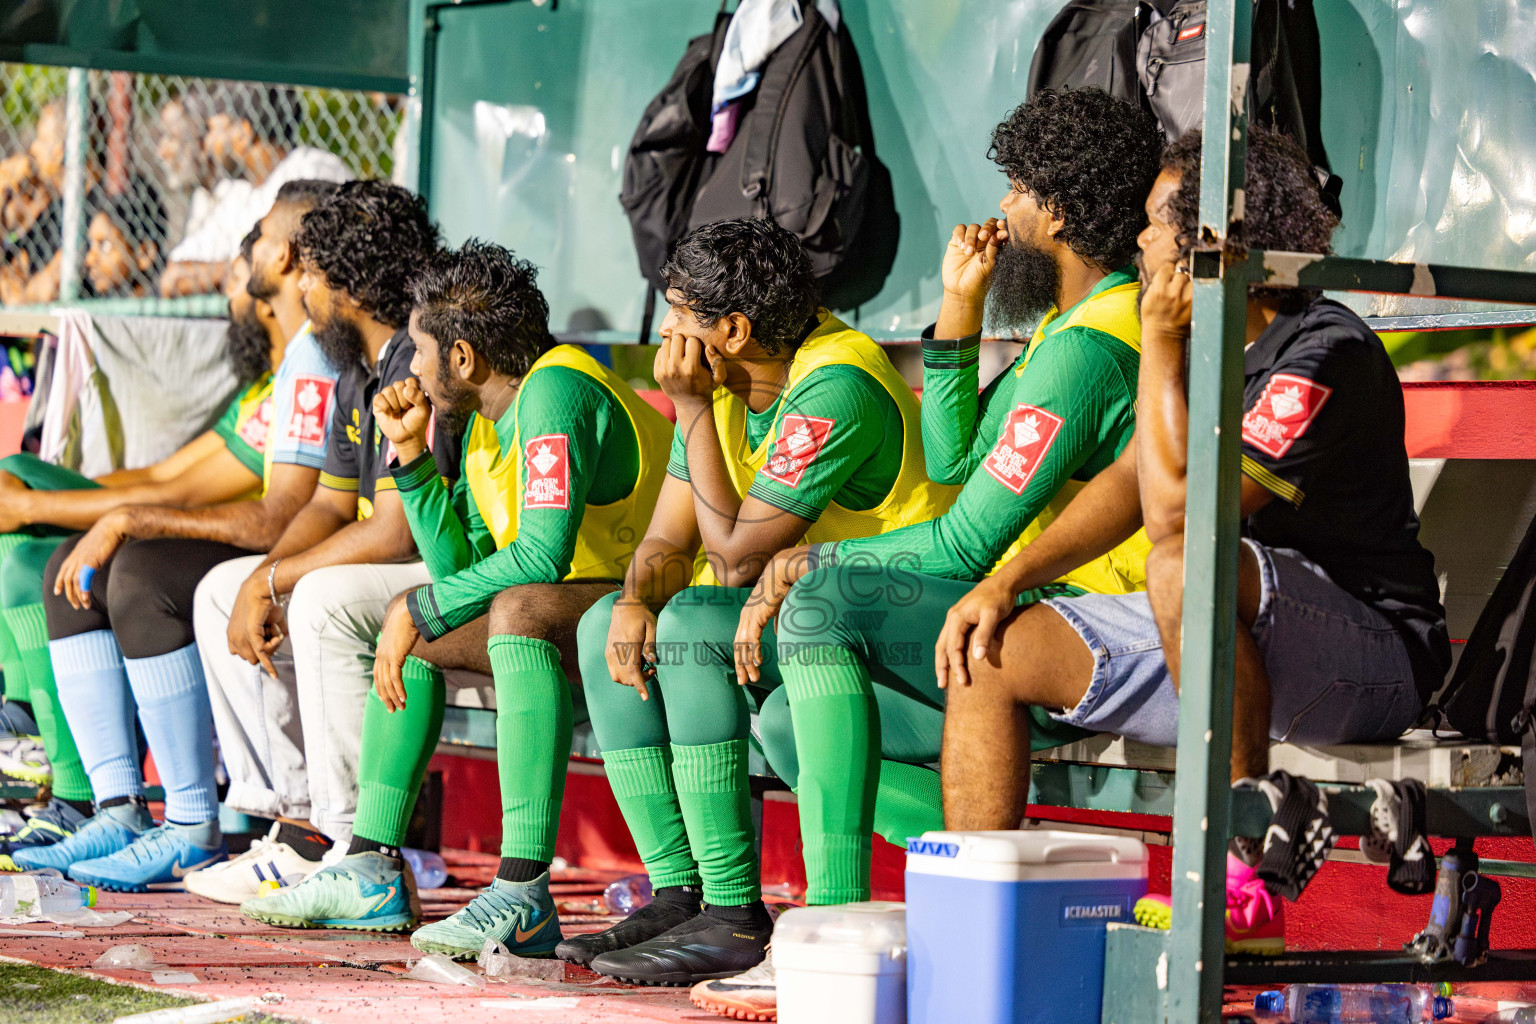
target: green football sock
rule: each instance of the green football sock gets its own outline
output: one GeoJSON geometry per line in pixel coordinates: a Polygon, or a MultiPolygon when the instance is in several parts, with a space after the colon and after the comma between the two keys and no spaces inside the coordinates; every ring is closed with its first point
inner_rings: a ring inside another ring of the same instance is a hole
{"type": "Polygon", "coordinates": [[[21,649],[20,659],[31,682],[30,694],[34,716],[38,723],[41,739],[52,768],[52,791],[54,796],[66,800],[91,800],[93,794],[68,722],[59,701],[56,684],[48,654],[46,622],[43,605],[37,603],[0,611],[0,617],[9,623],[21,649]]]}
{"type": "Polygon", "coordinates": [[[413,656],[408,657],[401,672],[406,692],[406,708],[390,713],[374,690],[369,691],[364,717],[358,770],[359,796],[353,834],[395,847],[402,844],[426,769],[440,737],[445,705],[445,684],[441,670],[413,656]]]}
{"type": "Polygon", "coordinates": [[[760,899],[760,882],[748,780],[748,740],[736,739],[717,743],[692,746],[672,744],[673,770],[678,798],[695,862],[699,865],[705,902],[719,906],[740,906],[760,899]]]}
{"type": "Polygon", "coordinates": [[[608,779],[654,889],[672,886],[700,886],[700,871],[693,857],[673,777],[673,754],[667,746],[646,746],[632,749],[605,751],[603,755],[608,779]]]}
{"type": "MultiPolygon", "coordinates": [[[[23,702],[30,700],[30,678],[26,667],[21,661],[18,643],[8,624],[0,617],[0,669],[3,673],[4,695],[7,700],[23,702]]],[[[9,558],[16,548],[29,539],[25,534],[0,534],[0,564],[9,558]]]]}
{"type": "Polygon", "coordinates": [[[512,635],[495,635],[489,639],[488,651],[495,681],[497,756],[503,813],[501,856],[547,862],[553,859],[572,737],[573,719],[570,685],[561,667],[559,649],[547,641],[512,635]]]}
{"type": "Polygon", "coordinates": [[[944,826],[941,789],[939,773],[927,767],[883,759],[880,763],[877,794],[873,815],[873,831],[891,843],[905,849],[908,839],[922,836],[925,832],[942,830],[944,826]]]}
{"type": "Polygon", "coordinates": [[[880,720],[868,672],[850,649],[827,646],[812,650],[812,658],[780,658],[790,704],[799,763],[798,794],[804,860],[808,879],[807,904],[830,905],[870,899],[870,866],[874,812],[880,772],[880,720]]]}

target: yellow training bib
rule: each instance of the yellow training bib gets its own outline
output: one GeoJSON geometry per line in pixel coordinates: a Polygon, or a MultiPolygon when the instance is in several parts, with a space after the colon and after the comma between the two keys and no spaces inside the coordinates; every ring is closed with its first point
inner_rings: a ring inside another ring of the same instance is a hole
{"type": "MultiPolygon", "coordinates": [[[[1139,283],[1133,281],[1106,289],[1085,299],[1058,321],[1053,321],[1050,313],[1034,333],[1024,358],[1013,372],[1020,376],[1036,350],[1059,331],[1076,326],[1088,327],[1109,335],[1140,353],[1139,283]]],[[[1121,594],[1144,590],[1146,586],[1145,563],[1150,544],[1143,529],[1110,551],[1064,575],[1059,581],[1078,587],[1090,593],[1121,594]]],[[[987,575],[994,572],[1046,529],[1061,513],[1086,484],[1075,480],[1066,483],[999,558],[987,575]]]]}
{"type": "MultiPolygon", "coordinates": [[[[870,374],[895,401],[903,423],[901,465],[896,480],[883,501],[869,510],[853,510],[831,502],[800,542],[817,543],[877,535],[935,518],[947,511],[960,488],[933,483],[927,476],[922,448],[919,406],[915,395],[882,350],[866,335],[851,328],[823,309],[818,328],[802,343],[791,363],[781,407],[794,410],[794,391],[817,368],[835,365],[855,366],[870,374]]],[[[729,390],[720,387],[713,396],[716,428],[728,471],[738,495],[744,499],[756,475],[773,459],[790,476],[800,467],[796,454],[816,426],[791,411],[777,417],[763,441],[753,449],[747,439],[747,406],[729,390]]],[[[694,584],[718,585],[721,581],[702,550],[695,563],[694,584]]]]}
{"type": "MultiPolygon", "coordinates": [[[[648,526],[665,473],[673,426],[619,377],[577,346],[559,345],[540,356],[524,378],[511,412],[516,417],[516,404],[533,375],[554,365],[571,369],[592,378],[613,395],[625,411],[637,436],[638,470],[636,484],[627,496],[607,505],[585,505],[567,579],[586,578],[621,579],[648,526]]],[[[525,439],[515,433],[510,451],[502,452],[494,422],[476,414],[464,438],[464,467],[467,484],[478,511],[500,550],[516,540],[521,509],[567,508],[570,500],[568,440],[564,434],[525,439]]]]}

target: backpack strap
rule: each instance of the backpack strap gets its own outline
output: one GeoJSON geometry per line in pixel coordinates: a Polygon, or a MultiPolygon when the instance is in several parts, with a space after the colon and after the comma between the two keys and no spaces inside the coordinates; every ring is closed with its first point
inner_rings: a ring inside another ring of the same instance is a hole
{"type": "Polygon", "coordinates": [[[757,89],[752,123],[743,156],[741,186],[743,195],[755,201],[761,216],[768,217],[774,162],[784,105],[803,68],[829,26],[813,5],[803,4],[802,9],[803,25],[768,58],[757,89]]]}

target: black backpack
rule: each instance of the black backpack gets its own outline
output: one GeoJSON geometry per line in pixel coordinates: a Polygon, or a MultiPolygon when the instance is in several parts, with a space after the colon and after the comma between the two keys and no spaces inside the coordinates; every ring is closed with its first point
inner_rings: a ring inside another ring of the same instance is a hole
{"type": "Polygon", "coordinates": [[[811,2],[802,3],[802,25],[768,57],[758,87],[744,100],[736,136],[696,194],[688,227],[746,217],[771,220],[796,234],[804,244],[817,276],[825,278],[843,262],[862,223],[870,175],[865,128],[867,121],[852,101],[862,90],[848,81],[857,75],[856,59],[845,25],[834,31],[811,2]]]}
{"type": "Polygon", "coordinates": [[[723,4],[712,33],[692,38],[666,86],[647,106],[634,135],[624,165],[620,201],[630,219],[641,272],[656,290],[666,289],[659,272],[673,245],[687,232],[694,196],[719,158],[705,149],[711,128],[711,98],[714,74],[730,19],[723,4]]]}
{"type": "Polygon", "coordinates": [[[1044,89],[1070,87],[1097,87],[1125,101],[1145,105],[1136,65],[1137,46],[1149,22],[1150,6],[1141,0],[1071,0],[1055,16],[1037,44],[1030,69],[1026,94],[1031,97],[1044,89]]]}
{"type": "Polygon", "coordinates": [[[1532,824],[1536,829],[1536,704],[1536,520],[1533,520],[1477,621],[1445,689],[1436,704],[1426,711],[1427,718],[1439,717],[1471,741],[1503,745],[1520,743],[1522,750],[1527,808],[1532,824]]]}
{"type": "MultiPolygon", "coordinates": [[[[1318,25],[1311,0],[1255,0],[1252,21],[1249,96],[1252,120],[1292,137],[1307,151],[1327,203],[1336,215],[1340,212],[1338,197],[1343,182],[1331,169],[1321,136],[1321,81],[1318,25]]],[[[1137,72],[1147,101],[1171,142],[1201,123],[1203,109],[1207,0],[1150,0],[1161,16],[1142,33],[1136,56],[1137,72]]]]}
{"type": "MultiPolygon", "coordinates": [[[[1153,111],[1171,141],[1200,124],[1203,110],[1207,1],[1199,0],[1070,0],[1055,17],[1037,46],[1030,71],[1029,96],[1044,88],[1095,86],[1153,111]]],[[[1338,215],[1341,179],[1332,173],[1319,130],[1321,85],[1318,28],[1311,0],[1254,0],[1249,95],[1253,120],[1290,135],[1308,151],[1329,207],[1338,215]]]]}

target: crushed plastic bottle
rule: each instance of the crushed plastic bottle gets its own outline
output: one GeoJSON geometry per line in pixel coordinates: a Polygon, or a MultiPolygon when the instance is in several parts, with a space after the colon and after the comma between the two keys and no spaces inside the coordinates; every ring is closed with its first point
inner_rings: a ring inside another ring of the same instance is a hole
{"type": "Polygon", "coordinates": [[[565,962],[558,960],[523,958],[509,952],[504,944],[492,939],[486,941],[478,957],[478,964],[489,979],[501,982],[529,981],[534,982],[563,982],[565,962]]]}
{"type": "Polygon", "coordinates": [[[443,954],[431,954],[418,961],[403,977],[414,980],[432,983],[480,988],[486,985],[485,978],[469,970],[443,954]]]}
{"type": "Polygon", "coordinates": [[[628,915],[650,903],[653,897],[652,887],[647,874],[636,874],[619,879],[608,885],[604,891],[603,898],[609,913],[628,915]]]}
{"type": "Polygon", "coordinates": [[[1290,1024],[1415,1024],[1427,1020],[1440,1020],[1451,1015],[1451,1000],[1436,995],[1428,987],[1406,984],[1364,985],[1318,985],[1294,984],[1285,989],[1261,993],[1255,1000],[1255,1014],[1260,1020],[1283,1022],[1290,1024]]]}
{"type": "Polygon", "coordinates": [[[447,878],[447,867],[442,857],[436,852],[419,850],[411,848],[402,848],[401,853],[405,860],[410,864],[418,889],[433,889],[442,887],[447,878]]]}
{"type": "Polygon", "coordinates": [[[48,914],[45,919],[54,923],[87,927],[114,927],[132,920],[133,915],[126,911],[115,911],[103,912],[83,907],[79,907],[70,910],[58,911],[48,914]]]}
{"type": "Polygon", "coordinates": [[[164,970],[169,966],[158,961],[150,950],[140,944],[124,944],[109,948],[92,963],[93,969],[117,969],[147,971],[164,970]]]}
{"type": "Polygon", "coordinates": [[[37,918],[95,905],[97,893],[94,887],[78,885],[71,881],[44,875],[18,874],[0,877],[0,919],[19,917],[37,918]]]}

